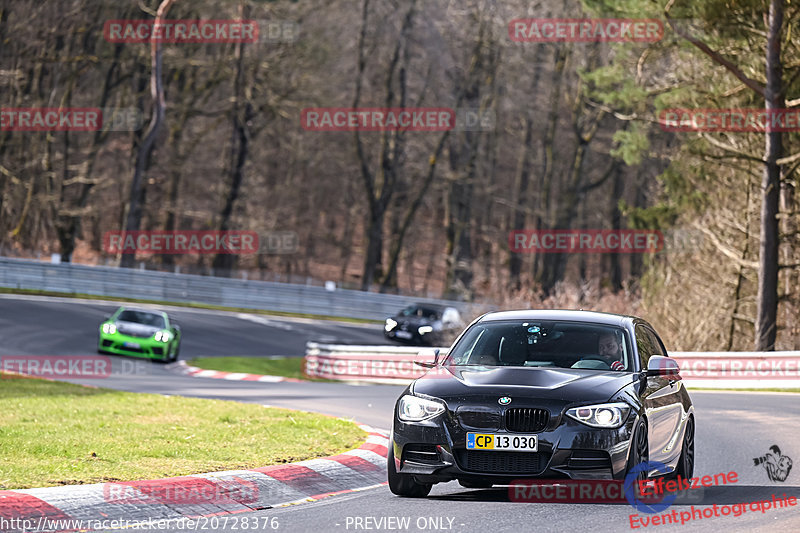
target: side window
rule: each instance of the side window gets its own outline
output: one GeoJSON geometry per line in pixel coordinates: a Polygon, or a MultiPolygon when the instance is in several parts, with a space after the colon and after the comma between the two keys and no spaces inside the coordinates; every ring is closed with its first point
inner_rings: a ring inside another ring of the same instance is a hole
{"type": "Polygon", "coordinates": [[[666,352],[660,339],[656,333],[650,328],[645,328],[650,339],[653,350],[652,354],[654,355],[667,356],[666,352]]]}
{"type": "Polygon", "coordinates": [[[642,370],[646,370],[650,358],[654,353],[653,340],[650,335],[644,327],[645,326],[637,325],[635,329],[637,352],[638,350],[642,370]]]}

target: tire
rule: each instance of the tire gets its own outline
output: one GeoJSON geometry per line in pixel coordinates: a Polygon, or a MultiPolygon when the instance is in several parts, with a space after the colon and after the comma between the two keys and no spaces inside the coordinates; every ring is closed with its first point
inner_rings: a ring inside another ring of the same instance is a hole
{"type": "Polygon", "coordinates": [[[685,479],[689,479],[693,477],[695,458],[694,438],[695,428],[693,417],[688,418],[683,440],[681,453],[675,473],[685,479]]]}
{"type": "MultiPolygon", "coordinates": [[[[639,420],[635,427],[631,441],[631,448],[629,452],[628,462],[626,470],[626,475],[638,464],[649,461],[649,448],[647,430],[647,426],[644,421],[639,420]]],[[[644,469],[636,474],[636,481],[644,481],[649,477],[644,469]]]]}
{"type": "Polygon", "coordinates": [[[174,353],[169,357],[168,361],[171,362],[175,362],[177,361],[179,357],[180,347],[180,341],[178,341],[174,349],[174,353]]]}
{"type": "Polygon", "coordinates": [[[432,484],[422,484],[417,482],[412,475],[404,474],[400,474],[396,472],[395,461],[393,450],[393,445],[390,441],[390,446],[387,461],[388,482],[391,492],[396,495],[404,497],[419,498],[424,498],[429,494],[432,488],[432,484]]]}
{"type": "Polygon", "coordinates": [[[487,489],[492,487],[493,483],[486,481],[475,481],[465,480],[459,479],[458,481],[461,486],[465,488],[472,489],[487,489]]]}

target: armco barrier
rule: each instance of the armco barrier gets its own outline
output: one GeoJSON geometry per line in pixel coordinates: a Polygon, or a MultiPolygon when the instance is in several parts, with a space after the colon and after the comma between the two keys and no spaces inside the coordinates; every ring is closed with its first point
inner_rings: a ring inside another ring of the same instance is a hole
{"type": "MultiPolygon", "coordinates": [[[[800,352],[673,352],[668,355],[677,361],[681,369],[681,376],[688,386],[719,389],[734,388],[775,388],[779,389],[800,388],[800,352]]],[[[304,371],[308,376],[337,380],[379,383],[406,383],[425,374],[429,369],[413,364],[421,348],[414,347],[334,345],[309,342],[306,347],[304,371]]],[[[439,348],[441,358],[447,355],[449,348],[439,348]]]]}
{"type": "MultiPolygon", "coordinates": [[[[304,365],[304,372],[307,376],[349,381],[361,381],[377,383],[403,383],[420,377],[429,369],[413,364],[421,348],[386,346],[357,346],[322,344],[309,341],[306,346],[306,353],[304,365]]],[[[449,348],[440,348],[440,358],[447,354],[449,348]]]]}
{"type": "Polygon", "coordinates": [[[464,303],[342,289],[330,291],[318,286],[235,279],[101,266],[91,266],[68,263],[52,264],[48,262],[0,257],[0,287],[58,292],[87,294],[113,298],[118,297],[156,300],[170,302],[198,303],[245,309],[258,309],[325,316],[380,320],[393,315],[411,303],[422,302],[445,304],[461,308],[464,303]]]}

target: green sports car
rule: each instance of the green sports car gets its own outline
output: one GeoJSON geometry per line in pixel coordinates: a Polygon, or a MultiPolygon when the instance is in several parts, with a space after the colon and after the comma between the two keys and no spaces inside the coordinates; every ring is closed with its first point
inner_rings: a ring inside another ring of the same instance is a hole
{"type": "Polygon", "coordinates": [[[179,326],[170,320],[167,313],[121,307],[116,312],[105,320],[100,326],[99,331],[98,352],[125,355],[148,358],[163,362],[177,361],[180,347],[181,333],[179,326]]]}

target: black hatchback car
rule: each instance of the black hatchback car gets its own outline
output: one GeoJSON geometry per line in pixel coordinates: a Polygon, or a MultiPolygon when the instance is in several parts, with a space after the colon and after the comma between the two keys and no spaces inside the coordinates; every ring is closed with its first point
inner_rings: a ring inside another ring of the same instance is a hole
{"type": "Polygon", "coordinates": [[[428,303],[415,303],[405,308],[396,315],[385,320],[384,327],[384,336],[388,339],[400,342],[419,345],[438,346],[449,345],[462,330],[464,325],[459,312],[455,307],[428,303]]]}
{"type": "MultiPolygon", "coordinates": [[[[623,479],[630,469],[646,460],[665,464],[670,474],[691,478],[694,466],[694,410],[689,396],[679,377],[677,363],[669,358],[660,338],[647,322],[635,317],[583,311],[513,311],[489,313],[477,319],[462,333],[442,362],[435,351],[426,366],[434,367],[424,376],[411,383],[396,402],[388,461],[388,480],[391,491],[400,496],[425,497],[434,483],[457,480],[465,487],[476,488],[508,483],[521,478],[572,479],[623,479]]],[[[654,471],[638,473],[640,479],[660,472],[654,471]]]]}

